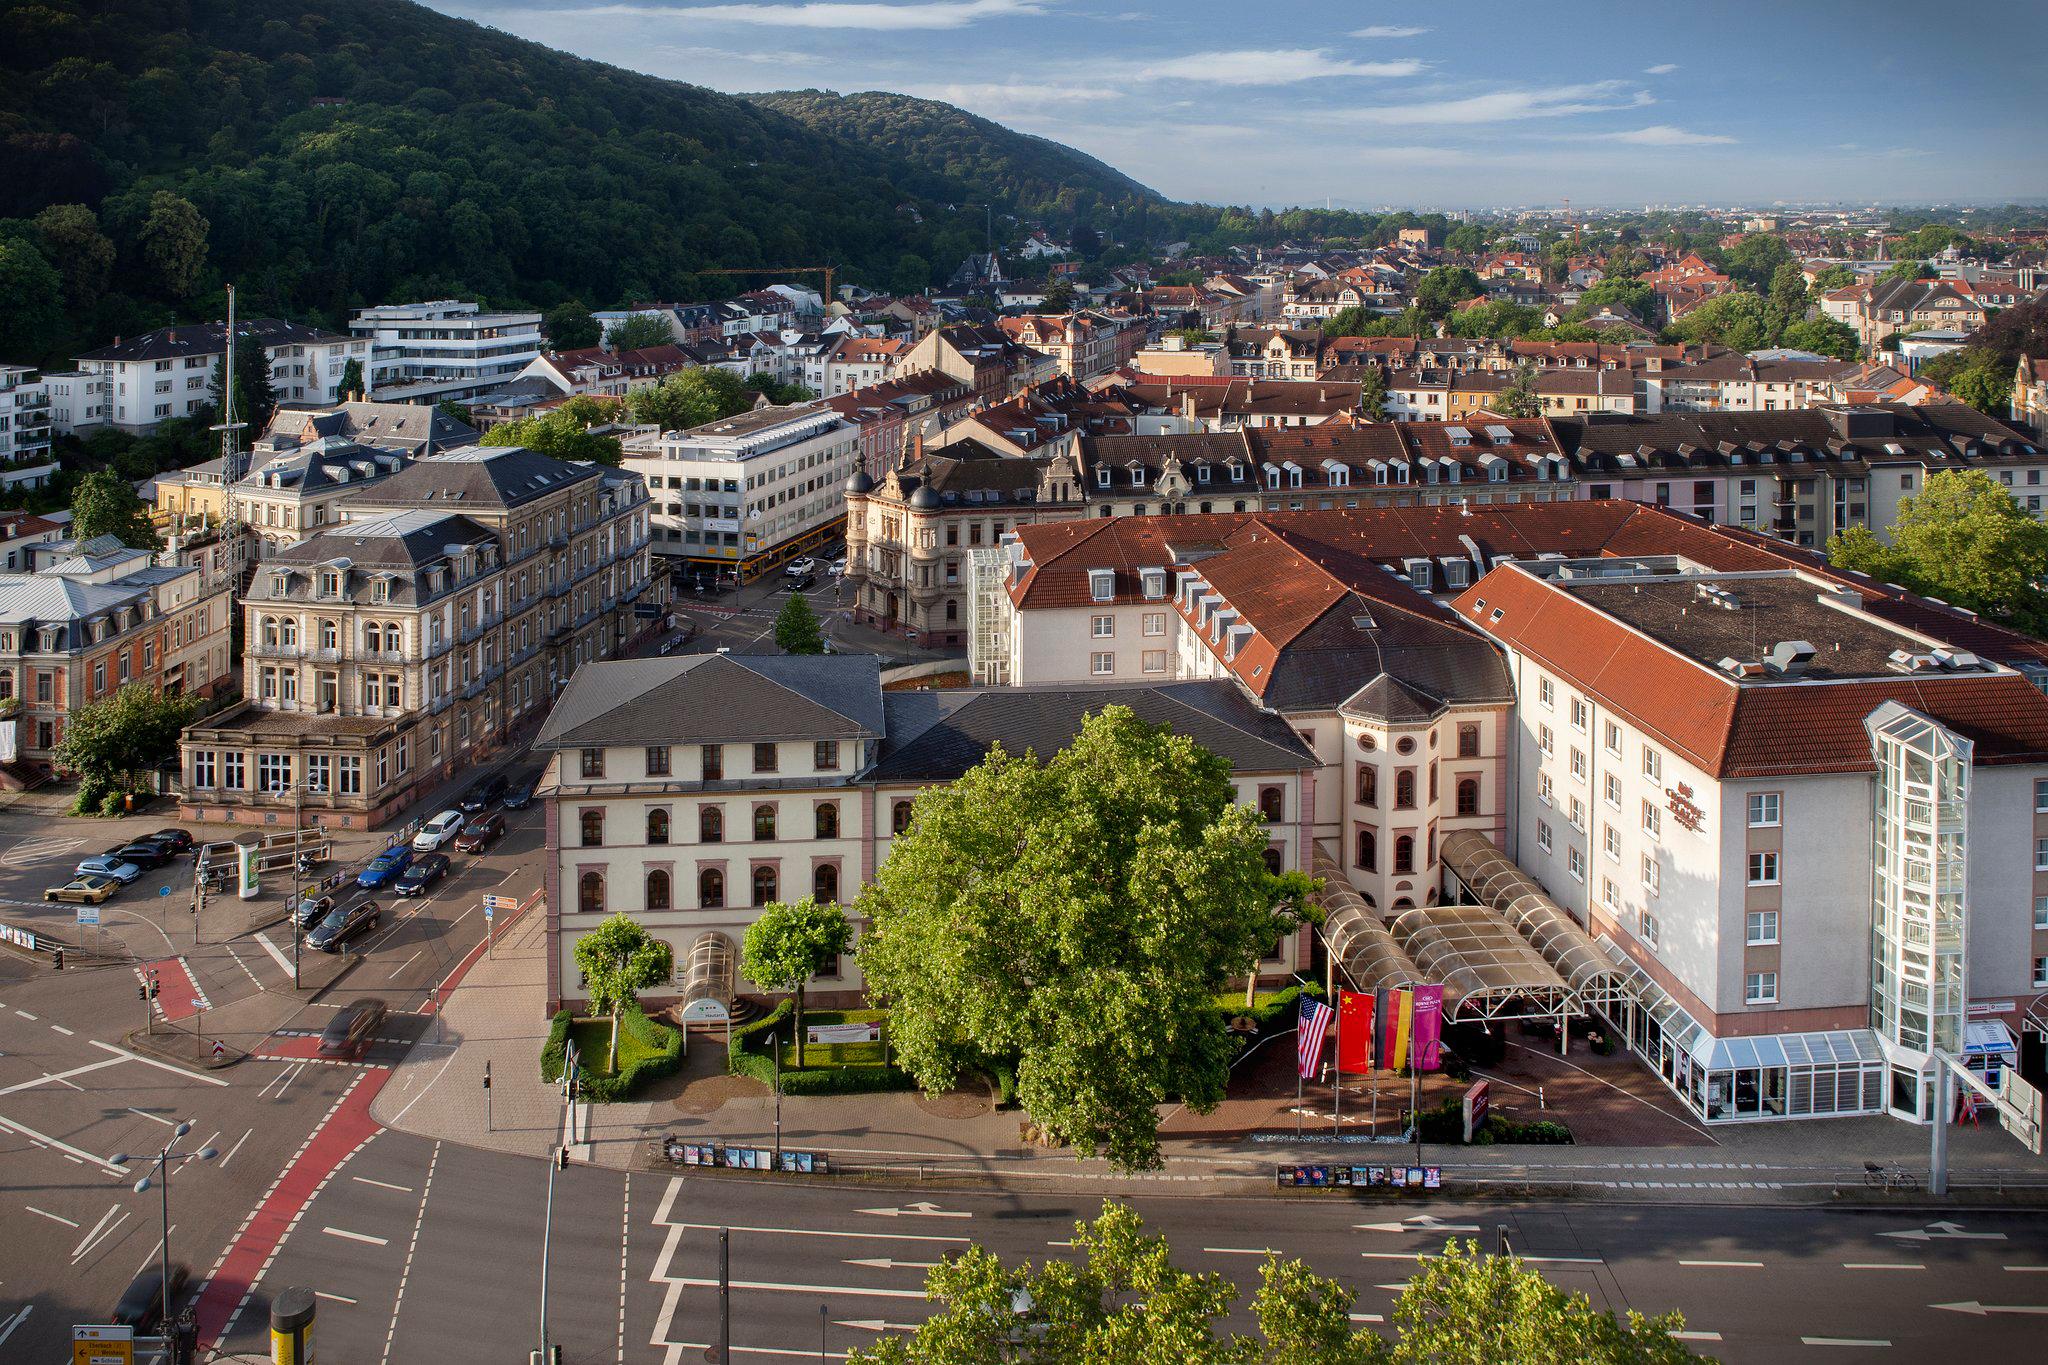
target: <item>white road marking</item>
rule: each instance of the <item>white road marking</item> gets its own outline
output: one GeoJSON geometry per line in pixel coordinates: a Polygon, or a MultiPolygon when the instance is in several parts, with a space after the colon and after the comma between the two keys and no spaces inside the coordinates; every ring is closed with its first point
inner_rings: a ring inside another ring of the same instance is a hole
{"type": "Polygon", "coordinates": [[[270,1098],[280,1100],[289,1086],[305,1069],[305,1063],[301,1062],[288,1068],[276,1091],[270,1098]]]}
{"type": "Polygon", "coordinates": [[[1481,1230],[1478,1225],[1444,1223],[1430,1215],[1422,1214],[1401,1221],[1354,1225],[1354,1230],[1395,1233],[1416,1232],[1441,1233],[1475,1233],[1481,1230]]]}
{"type": "Polygon", "coordinates": [[[118,1055],[125,1059],[160,1069],[186,1078],[221,1087],[229,1086],[228,1080],[191,1070],[126,1050],[98,1040],[92,1040],[93,1046],[118,1055]]]}
{"type": "Polygon", "coordinates": [[[31,1021],[39,1021],[39,1016],[24,1010],[17,1008],[14,1012],[22,1018],[31,1021]]]}
{"type": "Polygon", "coordinates": [[[266,933],[258,933],[255,937],[256,941],[269,955],[278,966],[288,973],[294,971],[292,962],[277,945],[270,940],[266,933]]]}
{"type": "Polygon", "coordinates": [[[1927,1269],[1923,1263],[1843,1263],[1843,1269],[1849,1270],[1906,1271],[1919,1271],[1927,1269]]]}
{"type": "Polygon", "coordinates": [[[125,1171],[100,1157],[42,1133],[4,1116],[0,1116],[0,1129],[10,1130],[38,1144],[77,1157],[90,1164],[98,1166],[111,1175],[126,1175],[125,1171]]]}
{"type": "Polygon", "coordinates": [[[879,1269],[905,1269],[928,1270],[937,1268],[939,1263],[925,1262],[896,1261],[890,1257],[843,1260],[843,1264],[879,1269]]]}
{"type": "MultiPolygon", "coordinates": [[[[928,1234],[908,1234],[890,1230],[850,1231],[685,1222],[668,1225],[691,1230],[716,1231],[722,1228],[732,1232],[842,1238],[878,1239],[894,1241],[918,1241],[957,1244],[964,1244],[973,1240],[967,1236],[948,1236],[928,1234]]],[[[1071,1241],[1047,1243],[1048,1245],[1071,1246],[1071,1241]]]]}
{"type": "Polygon", "coordinates": [[[1668,1334],[1675,1340],[1689,1341],[1718,1342],[1722,1340],[1722,1336],[1719,1332],[1690,1330],[1673,1330],[1668,1334]]]}
{"type": "Polygon", "coordinates": [[[1440,1259],[1439,1254],[1418,1252],[1360,1252],[1362,1258],[1404,1261],[1440,1259]]]}
{"type": "Polygon", "coordinates": [[[420,949],[396,966],[389,974],[387,979],[394,979],[414,960],[425,950],[420,949]]]}
{"type": "MultiPolygon", "coordinates": [[[[131,1280],[137,1275],[159,1263],[159,1253],[163,1247],[166,1239],[161,1236],[151,1248],[148,1254],[130,1276],[131,1280]]],[[[172,1223],[165,1231],[174,1233],[177,1229],[178,1225],[172,1223]]]]}
{"type": "Polygon", "coordinates": [[[27,1211],[76,1229],[81,1225],[74,1220],[46,1211],[34,1206],[24,1205],[27,1211]]]}
{"type": "Polygon", "coordinates": [[[104,1061],[88,1064],[62,1073],[45,1073],[40,1079],[19,1083],[0,1089],[0,1096],[4,1096],[33,1088],[52,1081],[64,1082],[73,1076],[84,1074],[107,1067],[120,1064],[118,1059],[109,1059],[104,1061]]]}
{"type": "Polygon", "coordinates": [[[1601,1265],[1605,1263],[1603,1258],[1593,1257],[1518,1255],[1517,1259],[1527,1264],[1570,1264],[1601,1265]]]}
{"type": "Polygon", "coordinates": [[[325,1234],[339,1238],[377,1246],[385,1246],[389,1244],[389,1238],[356,1232],[331,1226],[324,1226],[322,1230],[325,1234]]]}
{"type": "Polygon", "coordinates": [[[315,1297],[347,1305],[355,1305],[359,1301],[353,1298],[323,1291],[315,1290],[315,1297]]]}
{"type": "Polygon", "coordinates": [[[1380,1323],[1384,1322],[1383,1314],[1351,1313],[1348,1316],[1350,1321],[1360,1323],[1380,1323]]]}
{"type": "MultiPolygon", "coordinates": [[[[731,1280],[730,1289],[769,1292],[783,1292],[830,1296],[886,1297],[922,1300],[926,1297],[924,1289],[899,1289],[857,1286],[731,1280]]],[[[666,1283],[683,1287],[716,1288],[720,1283],[716,1278],[684,1278],[670,1280],[666,1283]]]]}
{"type": "Polygon", "coordinates": [[[1250,1255],[1260,1256],[1281,1254],[1280,1249],[1272,1248],[1202,1247],[1203,1252],[1213,1254],[1250,1255]]]}
{"type": "Polygon", "coordinates": [[[355,1182],[399,1192],[412,1193],[413,1188],[361,1176],[351,1176],[355,1182]]]}
{"type": "Polygon", "coordinates": [[[34,1305],[25,1305],[15,1314],[0,1325],[0,1344],[4,1344],[13,1333],[31,1314],[34,1305]]]}
{"type": "Polygon", "coordinates": [[[440,1144],[437,1140],[430,1158],[429,1165],[421,1191],[421,1197],[397,1288],[381,1361],[389,1362],[398,1319],[418,1242],[437,1164],[440,1144]]]}
{"type": "Polygon", "coordinates": [[[125,1111],[168,1126],[176,1127],[176,1120],[167,1119],[130,1106],[125,1111]]]}
{"type": "Polygon", "coordinates": [[[2048,1265],[2007,1265],[2002,1268],[2007,1272],[2020,1273],[2048,1273],[2048,1265]]]}
{"type": "Polygon", "coordinates": [[[74,1249],[71,1259],[74,1265],[110,1221],[120,1212],[122,1206],[115,1202],[74,1249]]]}
{"type": "Polygon", "coordinates": [[[922,1201],[898,1207],[856,1209],[856,1213],[894,1218],[902,1216],[960,1218],[972,1218],[971,1212],[943,1210],[936,1204],[928,1201],[922,1201]]]}
{"type": "Polygon", "coordinates": [[[228,945],[227,950],[230,956],[256,986],[260,991],[264,989],[261,981],[232,945],[228,945]]]}
{"type": "Polygon", "coordinates": [[[624,1365],[627,1360],[625,1339],[628,1279],[628,1260],[630,1240],[630,1195],[631,1171],[626,1174],[622,1196],[622,1208],[619,1309],[618,1318],[618,1348],[620,1365],[624,1365]]]}
{"type": "Polygon", "coordinates": [[[53,1023],[50,1025],[51,1029],[65,1036],[75,1036],[75,1031],[67,1027],[53,1023]]]}
{"type": "Polygon", "coordinates": [[[239,1150],[253,1132],[253,1128],[244,1133],[224,1156],[218,1166],[223,1169],[239,1150]]]}
{"type": "Polygon", "coordinates": [[[1678,1263],[1681,1267],[1704,1268],[1763,1268],[1763,1263],[1755,1261],[1697,1260],[1681,1259],[1678,1263]]]}
{"type": "Polygon", "coordinates": [[[1962,1224],[1945,1220],[1931,1223],[1922,1228],[1886,1232],[1879,1235],[1911,1241],[1955,1240],[2007,1240],[2006,1234],[2000,1232],[1984,1233],[1964,1232],[1962,1224]]]}
{"type": "Polygon", "coordinates": [[[1990,1305],[1975,1301],[1961,1301],[1952,1303],[1931,1304],[1931,1308],[1962,1313],[1974,1316],[1983,1317],[1991,1314],[2048,1315],[2048,1305],[1990,1305]]]}
{"type": "Polygon", "coordinates": [[[1884,1339],[1859,1339],[1824,1337],[1803,1336],[1799,1339],[1805,1345],[1823,1347],[1886,1348],[1891,1347],[1891,1341],[1884,1339]]]}

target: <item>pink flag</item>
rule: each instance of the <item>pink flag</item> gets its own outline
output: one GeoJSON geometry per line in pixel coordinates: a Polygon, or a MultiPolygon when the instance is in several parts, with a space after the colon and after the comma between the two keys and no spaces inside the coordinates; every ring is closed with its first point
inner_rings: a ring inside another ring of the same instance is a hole
{"type": "Polygon", "coordinates": [[[1420,1071],[1435,1071],[1439,1069],[1442,1026],[1443,987],[1439,985],[1419,985],[1414,987],[1412,1061],[1413,1069],[1420,1071]]]}

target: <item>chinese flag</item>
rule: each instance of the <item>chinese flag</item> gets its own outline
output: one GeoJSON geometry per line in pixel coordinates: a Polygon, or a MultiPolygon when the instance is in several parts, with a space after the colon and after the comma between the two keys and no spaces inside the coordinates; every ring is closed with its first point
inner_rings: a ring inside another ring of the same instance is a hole
{"type": "Polygon", "coordinates": [[[1339,1072],[1357,1074],[1370,1072],[1373,1037],[1374,998],[1371,994],[1341,991],[1339,1008],[1337,1068],[1339,1072]]]}

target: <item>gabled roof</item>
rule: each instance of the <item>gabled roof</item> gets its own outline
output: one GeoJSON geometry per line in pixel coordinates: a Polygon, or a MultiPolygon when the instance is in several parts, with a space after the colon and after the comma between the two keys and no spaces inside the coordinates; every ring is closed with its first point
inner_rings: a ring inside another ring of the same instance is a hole
{"type": "Polygon", "coordinates": [[[589,662],[573,673],[534,743],[548,749],[679,743],[767,742],[778,739],[879,738],[885,727],[878,658],[860,655],[798,656],[688,654],[662,658],[589,662]]]}
{"type": "Polygon", "coordinates": [[[429,507],[444,511],[506,510],[558,491],[567,486],[599,477],[595,466],[568,463],[523,447],[470,446],[427,456],[349,500],[352,507],[429,507]]]}

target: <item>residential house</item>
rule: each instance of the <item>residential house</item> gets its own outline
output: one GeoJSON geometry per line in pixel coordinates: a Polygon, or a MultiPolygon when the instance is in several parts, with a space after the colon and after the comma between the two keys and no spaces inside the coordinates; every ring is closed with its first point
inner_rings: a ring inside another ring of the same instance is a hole
{"type": "MultiPolygon", "coordinates": [[[[78,356],[80,386],[96,386],[97,391],[79,394],[83,409],[101,409],[95,422],[88,422],[77,408],[70,414],[73,427],[104,422],[131,433],[146,433],[162,421],[211,410],[213,370],[227,352],[227,325],[217,322],[166,327],[78,356]]],[[[343,397],[338,387],[345,364],[354,359],[368,372],[372,358],[368,342],[274,319],[246,319],[236,323],[236,347],[261,347],[270,362],[273,387],[280,401],[332,404],[343,397]]]]}
{"type": "Polygon", "coordinates": [[[461,401],[489,394],[520,374],[542,352],[541,315],[536,312],[486,312],[475,302],[446,299],[412,304],[386,305],[358,310],[350,323],[350,334],[369,349],[364,368],[375,399],[432,406],[444,400],[461,401]]]}

